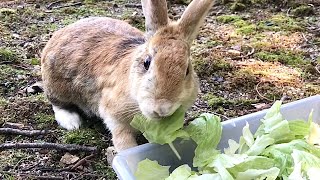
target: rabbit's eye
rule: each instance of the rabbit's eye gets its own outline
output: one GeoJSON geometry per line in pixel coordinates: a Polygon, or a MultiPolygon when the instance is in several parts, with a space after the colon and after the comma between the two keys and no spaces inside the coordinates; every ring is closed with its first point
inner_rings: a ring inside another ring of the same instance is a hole
{"type": "Polygon", "coordinates": [[[188,76],[189,72],[189,65],[186,71],[186,76],[188,76]]]}
{"type": "Polygon", "coordinates": [[[152,59],[150,55],[148,55],[145,60],[144,62],[144,66],[146,70],[148,70],[151,63],[151,59],[152,59]]]}

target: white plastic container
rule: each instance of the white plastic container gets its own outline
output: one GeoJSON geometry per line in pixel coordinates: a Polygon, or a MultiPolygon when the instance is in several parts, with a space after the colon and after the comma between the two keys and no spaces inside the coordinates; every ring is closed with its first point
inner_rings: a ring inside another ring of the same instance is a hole
{"type": "MultiPolygon", "coordinates": [[[[191,140],[182,142],[178,141],[174,142],[176,148],[183,159],[179,161],[168,145],[159,145],[150,143],[142,145],[120,152],[114,159],[112,165],[120,180],[134,180],[134,173],[139,162],[147,158],[151,160],[157,160],[161,166],[162,165],[171,166],[171,171],[183,164],[188,164],[192,168],[192,161],[194,154],[195,145],[191,140]]],[[[250,131],[255,132],[260,125],[260,120],[265,114],[267,110],[263,110],[255,113],[250,114],[226,121],[222,122],[223,128],[222,137],[218,148],[222,149],[227,147],[229,138],[238,142],[239,138],[242,134],[242,130],[247,121],[250,125],[250,131]]],[[[303,119],[307,120],[312,108],[313,110],[313,118],[314,122],[320,123],[320,95],[316,95],[308,98],[286,104],[281,107],[281,112],[287,120],[303,119]]]]}

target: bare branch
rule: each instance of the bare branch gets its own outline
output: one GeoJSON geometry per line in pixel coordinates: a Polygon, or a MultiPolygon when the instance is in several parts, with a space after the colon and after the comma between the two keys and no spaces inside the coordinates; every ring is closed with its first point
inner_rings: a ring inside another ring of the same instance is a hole
{"type": "Polygon", "coordinates": [[[37,179],[52,180],[63,180],[64,178],[60,176],[38,176],[30,174],[20,173],[10,172],[4,171],[0,171],[0,174],[6,174],[15,176],[24,177],[30,178],[33,179],[37,179]]]}
{"type": "Polygon", "coordinates": [[[87,156],[80,160],[70,168],[70,170],[74,170],[81,165],[82,165],[87,162],[87,161],[95,156],[95,154],[90,154],[92,155],[87,156]]]}
{"type": "Polygon", "coordinates": [[[50,149],[54,149],[64,151],[81,151],[86,152],[97,153],[98,151],[97,147],[81,146],[83,145],[67,144],[50,143],[44,142],[46,143],[6,143],[0,144],[0,152],[1,150],[14,149],[18,149],[33,148],[50,149]]]}
{"type": "Polygon", "coordinates": [[[46,130],[22,130],[10,128],[0,128],[0,134],[4,134],[8,135],[6,134],[15,135],[22,135],[31,137],[32,136],[44,135],[49,133],[52,131],[46,130]]]}

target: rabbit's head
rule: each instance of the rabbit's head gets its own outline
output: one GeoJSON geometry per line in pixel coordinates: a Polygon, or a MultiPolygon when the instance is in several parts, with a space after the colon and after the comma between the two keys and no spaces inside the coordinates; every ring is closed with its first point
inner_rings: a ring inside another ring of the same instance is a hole
{"type": "Polygon", "coordinates": [[[131,73],[132,87],[131,92],[133,97],[135,97],[143,114],[152,119],[157,119],[171,115],[181,106],[186,110],[194,103],[199,89],[197,77],[193,69],[190,58],[190,47],[197,34],[202,23],[213,2],[212,0],[195,0],[191,3],[178,21],[173,22],[169,22],[167,12],[167,5],[165,0],[142,0],[143,10],[146,20],[146,37],[147,41],[144,45],[140,46],[136,54],[135,60],[131,68],[131,73]]]}

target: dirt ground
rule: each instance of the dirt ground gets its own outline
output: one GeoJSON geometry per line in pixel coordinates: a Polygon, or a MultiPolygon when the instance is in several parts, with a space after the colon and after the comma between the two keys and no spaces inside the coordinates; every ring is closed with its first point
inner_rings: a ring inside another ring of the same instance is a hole
{"type": "MultiPolygon", "coordinates": [[[[239,0],[218,2],[211,10],[201,31],[192,48],[192,61],[201,83],[201,91],[195,104],[187,113],[186,119],[194,118],[204,112],[211,112],[225,120],[261,110],[269,107],[275,100],[282,99],[285,103],[318,94],[320,90],[320,4],[315,1],[284,1],[277,4],[270,0],[239,0]]],[[[47,100],[36,83],[40,81],[40,52],[54,31],[80,19],[92,16],[106,16],[124,20],[140,29],[144,29],[144,20],[139,0],[116,0],[48,1],[0,1],[0,127],[12,127],[24,130],[50,130],[48,134],[29,137],[18,135],[0,134],[0,143],[45,142],[65,144],[74,144],[98,147],[102,151],[97,155],[82,162],[77,168],[69,169],[80,159],[87,157],[91,153],[79,152],[71,152],[72,155],[56,150],[22,149],[0,150],[0,179],[116,179],[116,175],[107,163],[106,148],[111,145],[110,134],[99,121],[88,121],[82,129],[69,132],[59,127],[54,119],[52,110],[47,100]],[[63,156],[72,158],[67,161],[61,160],[63,156]]],[[[169,11],[171,19],[178,19],[186,6],[187,0],[169,1],[169,11]]]]}

